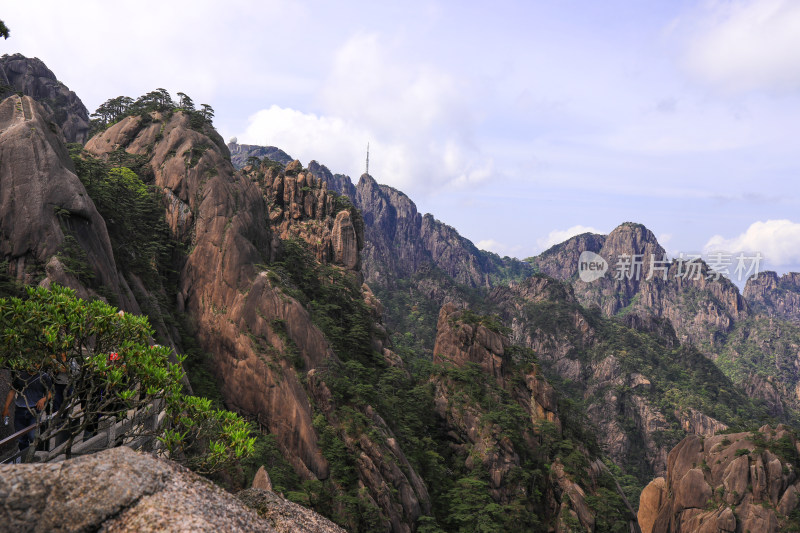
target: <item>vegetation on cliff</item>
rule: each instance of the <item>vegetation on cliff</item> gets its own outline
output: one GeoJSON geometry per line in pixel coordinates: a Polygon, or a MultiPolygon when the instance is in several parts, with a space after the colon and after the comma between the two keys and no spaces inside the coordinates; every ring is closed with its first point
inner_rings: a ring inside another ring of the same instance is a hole
{"type": "Polygon", "coordinates": [[[0,298],[0,366],[17,371],[46,372],[53,376],[61,374],[68,378],[60,404],[52,403],[51,408],[58,421],[42,427],[29,451],[32,455],[38,444],[58,434],[66,439],[65,454],[69,459],[74,439],[95,425],[100,416],[132,421],[130,428],[117,438],[124,439],[150,435],[161,440],[161,450],[171,459],[183,462],[201,472],[211,472],[223,469],[252,453],[254,440],[248,436],[248,424],[232,412],[212,409],[208,400],[183,394],[181,355],[177,355],[177,363],[170,362],[171,349],[151,344],[153,332],[146,318],[122,312],[100,300],[86,301],[76,298],[73,290],[55,285],[51,289],[28,287],[26,298],[0,298]],[[167,413],[163,423],[157,422],[160,409],[167,413]]]}

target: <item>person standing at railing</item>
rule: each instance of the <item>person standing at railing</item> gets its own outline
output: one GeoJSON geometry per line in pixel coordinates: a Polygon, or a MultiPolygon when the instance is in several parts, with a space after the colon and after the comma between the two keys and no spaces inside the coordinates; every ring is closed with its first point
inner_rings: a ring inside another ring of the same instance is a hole
{"type": "MultiPolygon", "coordinates": [[[[15,402],[15,409],[14,424],[15,432],[19,432],[36,423],[40,413],[45,409],[47,402],[51,399],[53,382],[48,373],[33,369],[16,372],[12,380],[12,386],[7,396],[3,410],[4,420],[9,414],[11,403],[15,402]]],[[[20,451],[27,449],[35,438],[35,427],[19,437],[19,447],[20,451]]]]}

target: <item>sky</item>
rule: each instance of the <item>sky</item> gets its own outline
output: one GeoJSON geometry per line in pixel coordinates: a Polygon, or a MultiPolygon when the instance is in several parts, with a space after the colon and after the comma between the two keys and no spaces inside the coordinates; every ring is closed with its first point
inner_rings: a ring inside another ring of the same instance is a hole
{"type": "Polygon", "coordinates": [[[408,194],[422,213],[430,212],[484,249],[524,259],[584,230],[605,233],[627,220],[647,225],[671,255],[721,251],[763,254],[761,269],[800,270],[800,140],[800,2],[793,0],[591,0],[336,2],[299,0],[138,2],[14,0],[3,3],[0,15],[12,32],[1,51],[38,57],[93,110],[106,99],[121,95],[136,96],[161,86],[215,108],[215,126],[227,140],[280,147],[306,165],[313,159],[357,181],[365,168],[366,144],[370,144],[370,175],[408,194]]]}

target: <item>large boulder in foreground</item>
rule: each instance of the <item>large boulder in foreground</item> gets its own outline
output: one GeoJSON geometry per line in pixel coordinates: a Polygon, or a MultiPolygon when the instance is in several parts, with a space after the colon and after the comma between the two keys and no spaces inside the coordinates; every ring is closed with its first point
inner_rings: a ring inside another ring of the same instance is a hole
{"type": "Polygon", "coordinates": [[[641,494],[638,518],[643,533],[702,532],[755,532],[772,533],[783,530],[791,524],[796,526],[800,489],[800,480],[797,473],[800,457],[796,437],[784,426],[780,425],[775,429],[765,426],[756,431],[707,437],[688,436],[670,452],[666,480],[658,478],[649,484],[641,494]]]}
{"type": "Polygon", "coordinates": [[[99,530],[113,532],[199,531],[254,532],[294,531],[322,533],[343,531],[321,516],[269,493],[249,500],[260,502],[259,515],[232,495],[207,480],[172,462],[121,447],[58,463],[42,464],[0,465],[0,522],[4,531],[27,532],[59,531],[70,532],[99,530]]]}

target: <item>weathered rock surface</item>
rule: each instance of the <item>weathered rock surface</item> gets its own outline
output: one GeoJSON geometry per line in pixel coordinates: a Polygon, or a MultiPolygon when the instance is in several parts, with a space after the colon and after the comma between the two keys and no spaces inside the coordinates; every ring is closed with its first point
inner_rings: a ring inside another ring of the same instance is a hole
{"type": "Polygon", "coordinates": [[[298,302],[282,293],[256,265],[269,263],[275,256],[280,241],[269,228],[266,205],[260,188],[248,178],[237,173],[214,138],[190,128],[189,117],[181,112],[168,117],[156,115],[147,123],[140,117],[127,117],[90,140],[86,146],[87,151],[101,156],[120,148],[130,153],[148,156],[156,183],[171,201],[166,203],[167,219],[174,235],[192,247],[180,276],[179,308],[187,311],[195,320],[198,339],[206,350],[213,354],[223,393],[230,407],[255,416],[279,435],[279,443],[294,461],[293,466],[305,477],[327,478],[328,466],[318,447],[308,397],[294,370],[282,355],[286,349],[286,336],[293,341],[306,368],[313,368],[333,355],[322,333],[312,324],[308,313],[298,302]],[[275,326],[276,320],[285,325],[285,333],[275,326]]]}
{"type": "Polygon", "coordinates": [[[640,496],[639,523],[644,533],[659,533],[693,531],[726,532],[745,531],[770,533],[778,531],[789,523],[789,515],[798,506],[797,442],[792,434],[782,425],[774,429],[764,425],[758,432],[710,436],[704,439],[697,436],[688,436],[669,453],[666,480],[658,477],[646,487],[640,496]]]}
{"type": "MultiPolygon", "coordinates": [[[[679,342],[692,344],[717,363],[736,384],[744,388],[749,396],[765,401],[771,414],[781,420],[786,420],[787,413],[800,407],[800,367],[796,363],[800,349],[800,273],[790,273],[780,276],[768,271],[748,280],[743,295],[729,279],[715,275],[706,263],[690,256],[665,262],[664,250],[650,231],[638,224],[624,223],[606,236],[586,234],[575,237],[551,248],[532,261],[540,270],[572,284],[577,300],[586,307],[596,306],[607,316],[622,316],[626,324],[639,330],[655,332],[675,345],[679,342]],[[577,278],[578,255],[586,250],[598,253],[609,263],[609,271],[600,279],[587,283],[577,278]],[[634,261],[641,265],[623,273],[619,270],[620,260],[634,261]]],[[[728,270],[732,276],[737,266],[733,258],[728,270]]]]}
{"type": "Polygon", "coordinates": [[[417,210],[413,201],[400,191],[388,186],[378,184],[372,176],[363,174],[354,188],[346,176],[332,174],[323,166],[312,162],[308,170],[319,179],[327,183],[331,189],[348,196],[364,217],[365,227],[365,245],[363,253],[363,270],[366,281],[371,284],[390,282],[392,277],[410,277],[424,265],[432,265],[447,273],[456,282],[472,287],[485,287],[491,284],[507,270],[515,270],[520,277],[532,270],[527,263],[479,250],[470,241],[459,235],[455,229],[442,223],[429,214],[422,216],[417,210]]]}
{"type": "Polygon", "coordinates": [[[249,508],[253,510],[278,533],[345,533],[345,530],[323,517],[299,505],[284,499],[270,491],[254,487],[237,493],[236,498],[249,508]]]}
{"type": "MultiPolygon", "coordinates": [[[[597,329],[598,320],[592,311],[579,307],[572,285],[539,274],[520,282],[493,289],[488,299],[496,305],[503,323],[511,325],[510,342],[532,349],[541,363],[546,364],[550,371],[582,388],[588,419],[597,429],[597,437],[608,455],[620,466],[635,461],[636,470],[662,476],[666,474],[668,446],[662,438],[666,432],[679,429],[688,433],[707,435],[726,428],[725,424],[695,409],[688,408],[662,411],[652,399],[654,383],[640,368],[625,365],[625,352],[609,351],[602,348],[609,342],[614,342],[597,329]],[[597,352],[602,356],[588,356],[597,352]],[[633,422],[624,425],[621,420],[633,422]]],[[[669,321],[656,317],[637,316],[634,320],[626,316],[619,322],[652,336],[659,346],[659,352],[665,357],[676,357],[672,350],[678,343],[669,321]]],[[[714,387],[730,384],[717,370],[716,375],[721,380],[714,387]]],[[[623,350],[641,350],[632,346],[623,350]]],[[[617,334],[625,337],[624,329],[617,334]]]]}
{"type": "Polygon", "coordinates": [[[364,227],[360,213],[349,205],[340,203],[334,194],[329,193],[327,182],[318,179],[310,172],[303,171],[299,161],[291,161],[283,172],[271,167],[245,168],[247,176],[261,186],[266,201],[271,229],[282,239],[297,238],[303,239],[314,252],[318,261],[342,266],[360,276],[361,259],[360,252],[364,244],[364,227]]]}
{"type": "Polygon", "coordinates": [[[327,183],[329,189],[341,195],[345,196],[352,201],[356,196],[356,189],[348,176],[340,174],[334,174],[325,166],[313,160],[308,165],[308,171],[322,182],[327,183]]]}
{"type": "Polygon", "coordinates": [[[757,312],[763,315],[782,318],[794,322],[800,322],[800,273],[790,272],[780,277],[773,271],[760,272],[757,277],[748,279],[743,292],[743,296],[749,305],[757,312]]]}
{"type": "Polygon", "coordinates": [[[268,473],[263,464],[257,471],[255,475],[252,483],[251,488],[255,489],[259,489],[268,491],[272,491],[272,484],[268,473]]]}
{"type": "Polygon", "coordinates": [[[123,307],[132,311],[139,310],[132,296],[122,288],[105,223],[74,171],[72,162],[60,136],[50,127],[47,113],[32,97],[13,95],[0,102],[0,258],[8,261],[9,274],[24,283],[41,282],[47,284],[54,282],[74,288],[80,296],[89,296],[88,289],[71,273],[65,269],[57,254],[85,254],[86,267],[92,271],[99,285],[104,285],[116,296],[123,307]],[[67,237],[73,240],[71,247],[65,248],[67,237]]]}
{"type": "Polygon", "coordinates": [[[679,340],[712,346],[723,339],[723,334],[731,331],[735,322],[749,316],[749,309],[735,285],[725,278],[710,279],[707,265],[700,260],[690,267],[675,261],[665,262],[665,252],[651,231],[640,224],[624,223],[605,236],[586,234],[575,237],[550,249],[534,259],[534,263],[543,271],[559,279],[573,282],[577,299],[587,307],[597,305],[607,316],[612,316],[624,309],[630,313],[667,319],[672,323],[679,340]],[[588,283],[577,279],[578,257],[583,250],[593,251],[606,259],[610,268],[601,279],[588,283]],[[620,270],[620,261],[632,261],[636,261],[631,268],[620,270]],[[679,273],[685,273],[685,277],[679,277],[679,273]]]}
{"type": "MultiPolygon", "coordinates": [[[[509,342],[505,335],[491,329],[471,315],[451,304],[442,306],[439,319],[434,363],[459,369],[474,363],[501,390],[505,390],[530,418],[530,431],[522,431],[522,443],[512,440],[497,424],[487,423],[485,409],[465,395],[461,387],[450,378],[443,375],[434,378],[435,396],[435,411],[445,424],[452,449],[465,457],[465,465],[469,470],[482,469],[488,473],[490,495],[499,503],[508,504],[526,493],[529,488],[519,484],[514,476],[522,464],[523,448],[528,450],[537,448],[534,430],[541,421],[551,422],[555,431],[560,434],[562,428],[558,413],[556,393],[534,366],[522,376],[508,375],[511,356],[508,352],[509,342]]],[[[585,477],[579,480],[568,474],[559,460],[552,461],[548,478],[548,497],[542,516],[556,524],[564,524],[568,516],[574,516],[587,531],[593,532],[597,519],[586,497],[597,489],[598,479],[608,472],[600,460],[592,461],[586,456],[588,467],[585,477]]],[[[632,509],[628,505],[626,513],[630,531],[638,531],[632,509]]]]}
{"type": "Polygon", "coordinates": [[[259,146],[255,145],[239,144],[235,142],[229,142],[227,145],[231,155],[231,162],[236,169],[241,169],[246,166],[248,158],[252,157],[256,157],[260,159],[266,158],[272,161],[287,165],[294,159],[281,149],[273,146],[259,146]]]}
{"type": "Polygon", "coordinates": [[[645,487],[640,495],[639,508],[637,515],[639,525],[643,533],[650,533],[659,510],[664,504],[667,495],[666,480],[662,477],[658,477],[645,487]]]}
{"type": "Polygon", "coordinates": [[[59,128],[67,142],[86,143],[89,131],[89,115],[88,111],[76,94],[61,83],[39,58],[27,58],[20,54],[0,56],[0,96],[6,96],[13,92],[19,92],[34,99],[42,105],[46,111],[46,123],[53,121],[59,128]]]}
{"type": "MultiPolygon", "coordinates": [[[[90,531],[127,532],[192,531],[268,532],[277,530],[230,494],[177,464],[120,447],[58,463],[46,464],[0,465],[0,522],[4,531],[25,532],[63,531],[68,532],[90,531]]],[[[305,516],[313,516],[312,512],[305,510],[284,518],[284,524],[296,519],[301,527],[305,516]]],[[[278,512],[286,504],[276,503],[277,497],[264,502],[270,512],[278,512]]],[[[339,528],[332,526],[325,528],[296,530],[340,532],[339,528]]],[[[319,524],[328,522],[320,517],[315,517],[319,524]]]]}
{"type": "Polygon", "coordinates": [[[481,323],[469,323],[464,320],[464,311],[458,309],[452,304],[446,304],[441,310],[437,326],[437,335],[433,360],[435,364],[449,363],[461,368],[470,362],[478,364],[488,374],[494,376],[498,383],[502,386],[505,377],[504,358],[504,352],[509,343],[507,338],[490,329],[481,323]]]}
{"type": "Polygon", "coordinates": [[[534,263],[538,268],[540,272],[554,278],[562,280],[572,280],[577,278],[579,258],[584,251],[600,253],[607,238],[603,235],[590,233],[584,233],[555,245],[536,257],[534,263]]]}
{"type": "MultiPolygon", "coordinates": [[[[321,262],[330,263],[358,281],[363,233],[358,212],[328,193],[326,184],[302,169],[300,161],[290,161],[283,170],[266,165],[235,171],[213,130],[197,131],[190,127],[189,117],[177,111],[170,115],[153,114],[149,120],[129,116],[87,142],[87,150],[102,157],[117,148],[148,157],[156,184],[164,190],[167,219],[174,236],[189,245],[191,251],[180,274],[179,309],[185,309],[194,322],[198,339],[205,350],[212,353],[227,406],[252,416],[276,435],[279,447],[302,479],[326,480],[329,476],[329,464],[322,454],[312,419],[312,400],[333,427],[345,434],[344,425],[338,422],[326,385],[314,369],[340,363],[322,333],[312,322],[309,313],[298,301],[287,295],[268,267],[281,255],[284,245],[281,239],[298,238],[306,241],[321,262]]],[[[388,529],[408,533],[419,516],[430,512],[428,491],[379,415],[366,413],[384,438],[373,440],[359,433],[342,438],[350,451],[360,458],[356,463],[359,482],[366,489],[362,497],[380,509],[388,529]]],[[[389,359],[391,352],[376,338],[372,347],[389,359]]],[[[380,305],[366,286],[362,296],[377,309],[380,305]]],[[[374,316],[376,331],[380,330],[379,316],[374,316]]]]}

